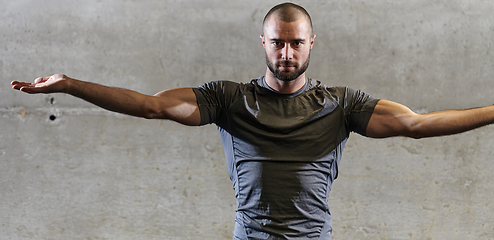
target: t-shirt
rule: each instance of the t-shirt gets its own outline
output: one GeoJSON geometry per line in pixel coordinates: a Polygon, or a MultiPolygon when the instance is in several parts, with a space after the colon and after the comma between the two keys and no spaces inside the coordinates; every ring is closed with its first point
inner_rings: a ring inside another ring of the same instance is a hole
{"type": "Polygon", "coordinates": [[[317,80],[308,78],[303,88],[295,93],[287,94],[279,93],[269,87],[262,76],[247,83],[238,83],[227,81],[219,81],[207,83],[193,90],[196,95],[201,117],[201,125],[213,123],[217,125],[223,146],[230,178],[233,183],[237,205],[234,239],[331,239],[331,214],[327,202],[332,183],[338,174],[338,165],[349,133],[353,131],[365,136],[367,124],[378,100],[358,90],[346,87],[327,87],[317,80]]]}

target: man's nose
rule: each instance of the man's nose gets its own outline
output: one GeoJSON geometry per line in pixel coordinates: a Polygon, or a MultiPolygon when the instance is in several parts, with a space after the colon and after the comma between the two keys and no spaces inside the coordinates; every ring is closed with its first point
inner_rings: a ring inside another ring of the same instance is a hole
{"type": "Polygon", "coordinates": [[[293,48],[289,45],[291,44],[285,44],[285,45],[282,50],[282,59],[285,60],[289,60],[293,58],[293,48]]]}

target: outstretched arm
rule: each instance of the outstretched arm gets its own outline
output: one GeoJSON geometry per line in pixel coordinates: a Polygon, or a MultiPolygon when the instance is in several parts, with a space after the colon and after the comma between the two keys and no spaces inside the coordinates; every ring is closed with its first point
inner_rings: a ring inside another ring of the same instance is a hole
{"type": "Polygon", "coordinates": [[[200,125],[200,116],[195,95],[191,88],[182,88],[172,89],[160,92],[153,96],[143,94],[133,91],[125,89],[105,86],[93,83],[76,80],[60,74],[56,74],[49,77],[42,77],[38,78],[32,83],[14,81],[11,83],[13,88],[30,94],[41,93],[57,93],[55,92],[67,93],[92,103],[108,110],[139,117],[150,118],[169,119],[187,125],[200,125]]]}
{"type": "Polygon", "coordinates": [[[400,104],[385,100],[380,100],[376,106],[367,127],[367,137],[380,138],[399,136],[403,136],[415,138],[419,138],[449,135],[468,131],[483,126],[494,123],[494,106],[462,110],[455,110],[441,111],[424,114],[416,114],[408,108],[400,104]]]}

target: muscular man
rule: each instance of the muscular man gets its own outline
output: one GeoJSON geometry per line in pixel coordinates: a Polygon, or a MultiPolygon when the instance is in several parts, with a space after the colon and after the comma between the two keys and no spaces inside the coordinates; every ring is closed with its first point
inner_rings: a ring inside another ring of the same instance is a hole
{"type": "Polygon", "coordinates": [[[265,75],[245,83],[222,81],[208,83],[196,88],[181,88],[162,91],[153,96],[144,95],[130,90],[105,86],[77,80],[59,74],[38,78],[32,83],[12,81],[13,88],[28,93],[50,93],[59,92],[71,94],[109,110],[140,117],[166,119],[193,126],[215,123],[218,127],[226,157],[228,170],[234,187],[238,205],[235,222],[234,239],[331,239],[331,217],[327,201],[332,182],[337,176],[342,151],[350,132],[355,132],[368,137],[379,138],[397,136],[419,138],[459,133],[492,123],[494,119],[494,106],[458,111],[443,111],[426,114],[416,114],[403,105],[389,101],[375,99],[366,93],[347,87],[328,87],[313,79],[306,77],[305,72],[309,64],[310,55],[315,39],[309,14],[300,6],[288,3],[275,6],[269,11],[264,20],[261,38],[266,55],[267,69],[265,75]]]}

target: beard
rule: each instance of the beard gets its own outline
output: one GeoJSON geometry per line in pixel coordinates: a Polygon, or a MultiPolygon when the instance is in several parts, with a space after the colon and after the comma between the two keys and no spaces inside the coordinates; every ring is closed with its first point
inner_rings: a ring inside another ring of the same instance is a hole
{"type": "Polygon", "coordinates": [[[309,65],[310,59],[310,51],[309,54],[305,62],[299,68],[298,64],[295,64],[289,61],[281,61],[274,63],[270,62],[266,53],[266,63],[268,68],[274,75],[278,80],[285,81],[292,81],[296,79],[306,71],[309,65]],[[280,71],[279,68],[281,66],[291,66],[295,67],[295,71],[291,73],[284,71],[280,71]]]}

